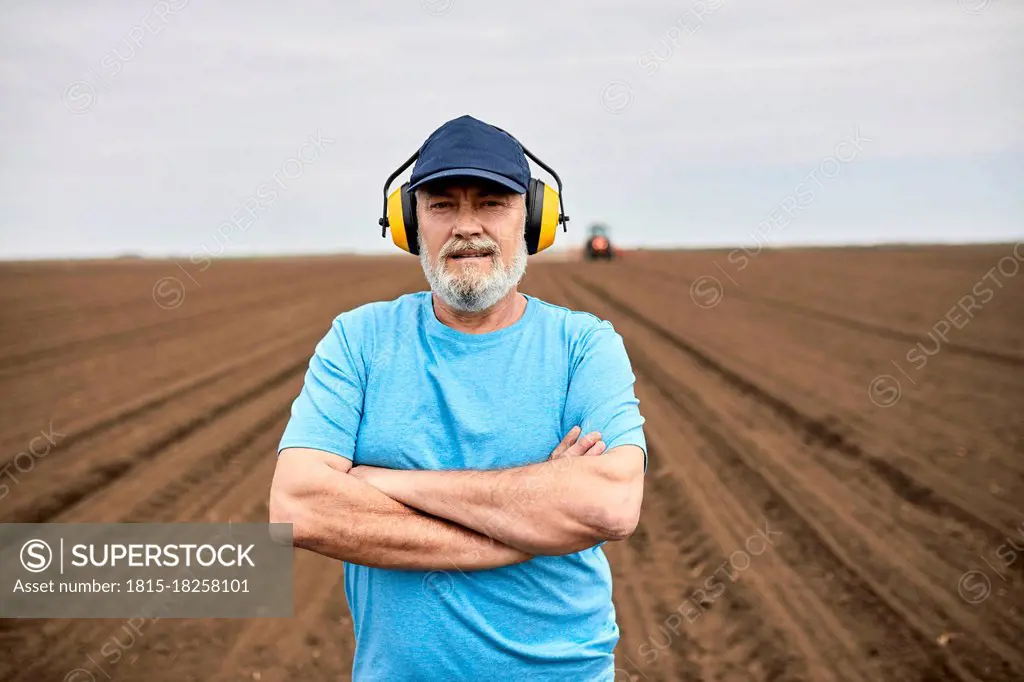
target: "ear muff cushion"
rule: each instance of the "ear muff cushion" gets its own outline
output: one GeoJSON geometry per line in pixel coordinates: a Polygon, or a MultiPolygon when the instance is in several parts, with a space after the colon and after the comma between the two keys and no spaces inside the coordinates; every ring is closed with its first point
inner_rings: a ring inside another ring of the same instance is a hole
{"type": "Polygon", "coordinates": [[[542,251],[553,244],[557,230],[559,213],[559,198],[556,190],[546,185],[542,185],[544,186],[539,236],[536,252],[542,251]]]}
{"type": "Polygon", "coordinates": [[[557,191],[539,180],[531,178],[526,199],[527,207],[527,216],[525,237],[529,255],[534,254],[547,248],[553,244],[557,230],[559,213],[559,200],[557,191]]]}
{"type": "Polygon", "coordinates": [[[388,196],[388,225],[390,229],[393,243],[401,249],[415,255],[419,253],[415,196],[406,191],[407,183],[388,196]]]}
{"type": "Polygon", "coordinates": [[[387,219],[393,243],[402,250],[409,251],[408,247],[401,194],[403,189],[399,188],[389,195],[387,203],[387,219]]]}
{"type": "Polygon", "coordinates": [[[408,183],[402,186],[402,205],[405,229],[405,233],[408,249],[407,249],[412,255],[419,255],[418,223],[416,207],[416,198],[414,193],[407,191],[408,183]]]}
{"type": "Polygon", "coordinates": [[[538,250],[539,243],[541,238],[544,195],[545,184],[534,178],[530,178],[526,200],[526,213],[525,240],[529,254],[535,254],[538,250]]]}

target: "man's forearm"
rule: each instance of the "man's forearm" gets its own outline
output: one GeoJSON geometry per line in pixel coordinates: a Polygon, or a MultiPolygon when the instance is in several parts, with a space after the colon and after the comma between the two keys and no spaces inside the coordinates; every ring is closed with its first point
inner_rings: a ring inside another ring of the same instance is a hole
{"type": "Polygon", "coordinates": [[[626,538],[635,527],[642,495],[643,452],[634,446],[623,446],[598,457],[568,457],[520,467],[493,471],[412,471],[379,469],[360,472],[358,466],[353,472],[396,500],[427,513],[447,519],[530,554],[567,554],[587,548],[601,541],[626,538]]]}
{"type": "Polygon", "coordinates": [[[318,481],[280,492],[272,496],[271,521],[293,524],[293,541],[296,546],[333,558],[367,566],[409,570],[480,570],[518,563],[533,558],[530,554],[511,548],[484,535],[447,520],[424,515],[345,473],[325,467],[318,481]]]}

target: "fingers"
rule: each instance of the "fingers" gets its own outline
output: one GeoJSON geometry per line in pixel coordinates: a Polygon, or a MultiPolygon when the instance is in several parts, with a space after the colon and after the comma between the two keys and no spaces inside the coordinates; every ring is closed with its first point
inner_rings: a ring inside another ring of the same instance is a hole
{"type": "Polygon", "coordinates": [[[607,447],[603,440],[598,440],[589,450],[581,456],[598,456],[604,453],[607,447]]]}
{"type": "Polygon", "coordinates": [[[581,429],[579,426],[574,426],[566,435],[559,444],[553,451],[549,458],[555,458],[564,456],[567,449],[575,443],[580,433],[581,429]]]}
{"type": "Polygon", "coordinates": [[[600,432],[594,431],[580,437],[581,427],[575,425],[567,434],[551,454],[549,459],[554,459],[562,457],[589,456],[598,456],[604,453],[607,445],[602,441],[600,432]]]}
{"type": "Polygon", "coordinates": [[[589,454],[600,454],[603,450],[604,445],[602,441],[600,432],[595,431],[587,434],[581,437],[571,446],[565,451],[565,456],[581,456],[589,454]],[[601,448],[599,451],[591,453],[591,450],[600,444],[601,448]]]}

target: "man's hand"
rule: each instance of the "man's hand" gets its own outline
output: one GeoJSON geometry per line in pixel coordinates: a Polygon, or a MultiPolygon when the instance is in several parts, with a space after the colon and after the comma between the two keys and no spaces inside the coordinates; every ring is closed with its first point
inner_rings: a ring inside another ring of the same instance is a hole
{"type": "Polygon", "coordinates": [[[549,456],[549,460],[554,460],[562,457],[585,456],[596,456],[604,453],[606,446],[602,440],[600,432],[592,432],[583,437],[579,438],[582,429],[578,426],[574,426],[549,456]]]}
{"type": "Polygon", "coordinates": [[[384,470],[384,468],[368,465],[358,465],[353,467],[348,471],[349,475],[355,478],[371,485],[375,473],[384,470]]]}

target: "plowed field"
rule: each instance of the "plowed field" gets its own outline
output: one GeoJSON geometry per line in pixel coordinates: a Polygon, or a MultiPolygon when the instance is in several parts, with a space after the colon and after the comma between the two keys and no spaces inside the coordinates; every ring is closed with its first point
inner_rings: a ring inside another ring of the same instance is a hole
{"type": "MultiPolygon", "coordinates": [[[[536,261],[521,288],[527,293],[613,321],[630,353],[651,450],[641,525],[628,541],[605,545],[614,572],[616,608],[621,629],[617,680],[806,681],[1024,680],[1024,317],[1024,251],[1003,246],[725,252],[630,252],[614,263],[536,261]]],[[[0,522],[96,522],[265,521],[275,446],[315,344],[341,310],[425,288],[415,258],[338,258],[218,261],[201,273],[168,261],[125,261],[0,264],[0,522]]],[[[292,620],[106,620],[0,620],[0,680],[15,682],[115,680],[344,680],[350,677],[353,638],[337,562],[299,551],[294,576],[296,614],[292,620]]]]}

